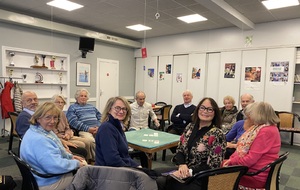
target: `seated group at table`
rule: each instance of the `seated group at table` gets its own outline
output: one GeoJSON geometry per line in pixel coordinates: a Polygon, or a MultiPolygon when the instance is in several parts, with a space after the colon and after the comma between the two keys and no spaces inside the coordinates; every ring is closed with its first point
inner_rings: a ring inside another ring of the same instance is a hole
{"type": "MultiPolygon", "coordinates": [[[[132,158],[128,150],[128,143],[124,131],[138,130],[144,128],[148,128],[149,115],[159,128],[159,123],[151,105],[145,101],[146,94],[140,91],[136,93],[136,101],[130,105],[126,99],[120,96],[109,98],[102,114],[93,106],[87,103],[89,96],[87,89],[80,89],[75,94],[76,103],[70,106],[66,115],[61,111],[66,102],[60,94],[53,97],[53,103],[47,102],[39,107],[37,96],[32,92],[25,92],[22,101],[24,109],[19,115],[17,123],[17,130],[23,138],[20,151],[21,158],[27,162],[35,169],[43,173],[61,173],[70,172],[86,165],[85,159],[95,161],[95,165],[102,166],[142,168],[142,166],[132,158]],[[81,148],[87,152],[83,157],[72,154],[66,146],[65,141],[70,142],[69,147],[75,146],[74,151],[81,148]],[[75,137],[69,126],[71,126],[79,132],[79,137],[75,137]]],[[[153,171],[149,170],[143,170],[155,174],[158,189],[200,189],[204,182],[196,180],[189,184],[181,183],[170,177],[160,174],[174,170],[173,175],[183,179],[190,177],[196,173],[209,169],[232,165],[241,165],[248,166],[250,171],[255,171],[278,158],[281,143],[279,133],[276,124],[280,121],[270,104],[263,102],[252,103],[242,109],[246,119],[237,123],[233,128],[241,137],[232,137],[231,129],[226,137],[222,128],[222,115],[218,106],[214,99],[208,97],[204,98],[195,106],[191,103],[193,96],[189,90],[183,92],[183,104],[176,106],[172,114],[172,124],[168,132],[181,135],[178,147],[172,150],[175,154],[175,166],[167,168],[157,168],[153,171]],[[239,139],[234,147],[236,151],[230,156],[224,157],[227,144],[226,138],[230,141],[234,138],[239,139]]],[[[66,189],[74,179],[71,173],[46,179],[36,176],[35,177],[41,190],[54,189],[66,189]]],[[[265,184],[268,170],[260,175],[251,177],[243,175],[240,185],[252,188],[263,188],[265,184]]],[[[140,161],[145,161],[142,156],[140,161]]]]}

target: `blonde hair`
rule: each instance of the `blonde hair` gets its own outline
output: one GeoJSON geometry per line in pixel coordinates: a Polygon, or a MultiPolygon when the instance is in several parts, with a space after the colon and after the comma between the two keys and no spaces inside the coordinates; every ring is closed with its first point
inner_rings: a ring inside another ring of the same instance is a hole
{"type": "Polygon", "coordinates": [[[61,98],[63,101],[65,105],[66,103],[64,96],[61,94],[56,94],[54,95],[53,95],[51,99],[53,103],[54,102],[55,102],[57,98],[61,98]]]}
{"type": "Polygon", "coordinates": [[[223,104],[225,104],[225,100],[229,100],[229,102],[230,102],[234,105],[235,105],[235,101],[233,97],[228,95],[227,97],[226,95],[223,99],[223,104]]]}
{"type": "MultiPolygon", "coordinates": [[[[46,114],[46,113],[50,112],[51,114],[55,115],[60,119],[61,110],[52,102],[46,102],[39,106],[35,112],[32,116],[29,122],[33,125],[37,125],[38,123],[38,119],[45,116],[46,114]]],[[[59,123],[58,121],[57,125],[59,123]]]]}
{"type": "Polygon", "coordinates": [[[245,108],[247,108],[245,113],[246,115],[248,114],[251,119],[254,123],[254,124],[259,125],[266,124],[275,125],[280,122],[280,120],[278,116],[276,114],[274,110],[270,104],[265,102],[257,102],[250,104],[245,108]]]}
{"type": "Polygon", "coordinates": [[[127,110],[126,115],[123,121],[122,121],[127,127],[129,120],[129,119],[131,115],[131,110],[130,106],[128,102],[124,97],[118,96],[116,97],[111,97],[107,102],[102,114],[101,120],[101,124],[102,123],[106,121],[108,121],[108,116],[110,111],[117,100],[119,100],[123,102],[127,110]]]}

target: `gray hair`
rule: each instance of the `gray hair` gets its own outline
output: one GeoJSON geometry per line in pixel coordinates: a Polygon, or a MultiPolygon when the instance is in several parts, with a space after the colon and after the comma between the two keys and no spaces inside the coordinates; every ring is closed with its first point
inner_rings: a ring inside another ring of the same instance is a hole
{"type": "Polygon", "coordinates": [[[81,92],[86,92],[87,94],[87,99],[89,99],[90,94],[87,89],[83,88],[82,89],[78,89],[75,94],[75,98],[77,102],[77,98],[80,96],[81,92]]]}

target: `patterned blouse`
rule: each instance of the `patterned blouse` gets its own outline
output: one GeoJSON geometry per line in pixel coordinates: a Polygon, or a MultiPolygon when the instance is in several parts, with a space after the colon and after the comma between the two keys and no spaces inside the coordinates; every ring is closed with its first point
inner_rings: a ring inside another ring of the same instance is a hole
{"type": "Polygon", "coordinates": [[[194,126],[199,126],[198,124],[194,124],[190,123],[186,128],[180,139],[176,154],[176,161],[178,165],[183,164],[187,164],[188,168],[192,169],[194,174],[200,171],[213,168],[219,168],[223,160],[226,147],[226,141],[225,136],[222,131],[222,130],[212,125],[208,127],[204,127],[199,130],[194,126]]]}

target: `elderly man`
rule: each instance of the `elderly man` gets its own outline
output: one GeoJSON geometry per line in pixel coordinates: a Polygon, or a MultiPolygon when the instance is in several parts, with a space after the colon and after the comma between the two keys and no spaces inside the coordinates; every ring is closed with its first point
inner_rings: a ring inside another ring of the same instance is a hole
{"type": "Polygon", "coordinates": [[[160,126],[158,119],[157,121],[157,117],[153,111],[152,106],[150,103],[145,102],[145,100],[146,96],[144,92],[140,91],[139,90],[136,94],[135,98],[136,100],[134,103],[130,104],[132,114],[131,117],[130,122],[130,126],[129,130],[137,130],[147,128],[149,128],[148,124],[148,120],[149,116],[150,116],[157,128],[158,127],[160,126]]]}
{"type": "Polygon", "coordinates": [[[101,114],[96,107],[90,104],[87,104],[87,100],[89,99],[89,92],[85,89],[80,89],[76,91],[75,95],[76,103],[70,106],[68,109],[66,116],[71,127],[79,131],[79,136],[86,139],[90,141],[93,147],[92,148],[93,151],[91,152],[92,156],[92,162],[95,157],[95,142],[94,135],[96,135],[98,128],[100,125],[101,114]]]}
{"type": "Polygon", "coordinates": [[[192,116],[196,106],[192,104],[193,95],[192,95],[191,91],[187,90],[182,93],[184,103],[176,106],[173,111],[173,112],[171,116],[171,120],[173,124],[169,126],[169,127],[167,131],[170,133],[180,135],[182,134],[185,128],[192,120],[192,116]]]}
{"type": "Polygon", "coordinates": [[[245,119],[244,111],[243,111],[247,105],[254,102],[254,97],[252,95],[245,93],[247,94],[243,94],[240,99],[242,108],[243,109],[239,111],[236,117],[236,121],[243,120],[245,119]]]}
{"type": "Polygon", "coordinates": [[[16,121],[16,130],[19,136],[22,138],[27,130],[28,130],[30,125],[29,121],[31,117],[34,113],[38,105],[38,99],[36,93],[31,91],[27,91],[25,92],[24,92],[21,98],[21,102],[23,107],[22,113],[21,111],[16,121]]]}

